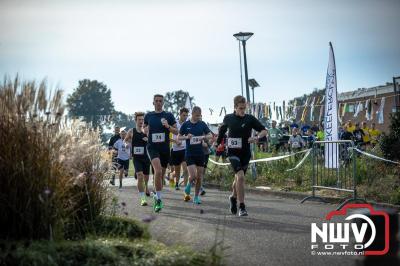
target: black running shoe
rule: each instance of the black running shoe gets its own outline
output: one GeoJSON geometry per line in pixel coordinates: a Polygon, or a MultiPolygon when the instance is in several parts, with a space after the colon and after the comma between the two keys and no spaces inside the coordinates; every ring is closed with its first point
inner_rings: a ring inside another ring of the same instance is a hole
{"type": "Polygon", "coordinates": [[[239,216],[248,216],[248,214],[245,208],[240,208],[239,211],[239,216]]]}
{"type": "Polygon", "coordinates": [[[207,193],[206,192],[202,186],[200,189],[200,195],[203,196],[207,193]]]}
{"type": "Polygon", "coordinates": [[[116,180],[112,179],[110,180],[110,184],[114,186],[115,185],[115,181],[116,180]]]}
{"type": "Polygon", "coordinates": [[[150,192],[147,192],[145,193],[147,197],[150,197],[151,193],[150,195],[150,192]]]}
{"type": "Polygon", "coordinates": [[[230,208],[231,213],[235,215],[237,214],[237,199],[232,196],[229,196],[230,208]]]}

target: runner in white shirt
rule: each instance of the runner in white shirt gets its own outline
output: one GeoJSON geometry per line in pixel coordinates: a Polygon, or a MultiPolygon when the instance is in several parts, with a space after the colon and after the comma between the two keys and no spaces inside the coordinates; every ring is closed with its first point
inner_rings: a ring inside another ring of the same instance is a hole
{"type": "MultiPolygon", "coordinates": [[[[179,182],[181,170],[181,166],[183,168],[184,184],[186,187],[188,176],[188,172],[186,163],[185,158],[186,142],[178,139],[178,135],[173,134],[171,142],[173,143],[172,146],[171,159],[170,164],[171,164],[175,179],[175,189],[179,191],[179,182]]],[[[189,110],[186,108],[181,108],[180,111],[179,118],[176,122],[176,126],[179,131],[183,123],[187,121],[189,110]]]]}
{"type": "Polygon", "coordinates": [[[121,139],[118,139],[114,144],[115,151],[117,154],[117,159],[119,174],[119,189],[122,189],[122,180],[124,173],[128,174],[129,164],[129,160],[131,157],[131,133],[127,134],[128,133],[124,130],[120,131],[121,139]]]}

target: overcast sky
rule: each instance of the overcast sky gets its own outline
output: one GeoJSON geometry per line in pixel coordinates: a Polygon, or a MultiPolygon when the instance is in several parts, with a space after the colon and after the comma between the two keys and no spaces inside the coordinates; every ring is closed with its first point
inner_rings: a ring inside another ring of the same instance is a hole
{"type": "Polygon", "coordinates": [[[247,43],[249,78],[255,78],[262,87],[256,89],[256,100],[264,102],[280,102],[324,86],[328,59],[328,42],[332,42],[335,51],[339,92],[384,84],[400,74],[400,0],[370,0],[302,1],[298,0],[260,1],[245,0],[241,1],[149,1],[38,1],[0,0],[0,75],[18,73],[25,79],[41,79],[46,76],[51,86],[59,85],[69,94],[76,87],[80,79],[88,78],[104,82],[111,90],[116,109],[130,114],[136,111],[152,109],[152,94],[181,89],[186,90],[195,98],[196,104],[203,108],[205,118],[211,122],[219,119],[219,110],[225,105],[230,112],[233,97],[241,92],[239,64],[238,43],[232,35],[240,31],[251,31],[255,34],[247,43]],[[215,109],[217,115],[211,118],[209,108],[215,109]]]}

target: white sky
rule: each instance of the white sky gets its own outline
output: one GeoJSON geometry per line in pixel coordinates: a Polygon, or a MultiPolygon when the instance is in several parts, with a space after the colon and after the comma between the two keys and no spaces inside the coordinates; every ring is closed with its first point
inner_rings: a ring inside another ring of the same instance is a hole
{"type": "Polygon", "coordinates": [[[400,74],[400,1],[393,0],[311,1],[282,0],[278,1],[149,1],[9,1],[0,0],[0,75],[18,73],[25,79],[40,79],[47,77],[51,86],[58,85],[70,94],[80,79],[89,78],[104,82],[111,90],[116,109],[128,113],[152,109],[152,94],[181,89],[186,90],[195,98],[196,104],[203,108],[205,119],[211,122],[222,119],[218,116],[222,105],[231,110],[232,98],[240,93],[240,81],[238,44],[232,35],[240,31],[251,31],[255,34],[247,43],[249,78],[255,78],[262,87],[256,89],[256,101],[282,103],[282,101],[311,92],[314,87],[324,87],[328,56],[328,42],[332,41],[335,51],[339,92],[384,84],[400,74]],[[215,109],[216,116],[210,117],[209,108],[215,109]]]}

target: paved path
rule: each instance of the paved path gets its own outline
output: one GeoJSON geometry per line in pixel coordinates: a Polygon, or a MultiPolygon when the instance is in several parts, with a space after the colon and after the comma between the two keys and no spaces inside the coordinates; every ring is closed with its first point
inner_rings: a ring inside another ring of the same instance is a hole
{"type": "Polygon", "coordinates": [[[120,201],[126,203],[126,210],[130,216],[140,220],[145,220],[152,216],[157,217],[150,224],[150,230],[153,238],[167,244],[179,244],[202,250],[207,251],[215,244],[217,226],[221,224],[218,239],[222,239],[222,229],[225,228],[224,243],[224,261],[229,265],[325,265],[354,265],[354,258],[349,256],[312,256],[310,246],[311,222],[321,222],[326,214],[335,208],[335,205],[310,202],[300,205],[298,200],[282,198],[266,195],[246,194],[249,217],[239,217],[228,214],[228,192],[223,192],[212,189],[208,189],[202,205],[195,206],[190,202],[183,202],[183,192],[173,190],[166,186],[163,195],[165,207],[159,214],[154,214],[151,206],[141,207],[138,203],[138,194],[133,179],[125,179],[123,191],[114,190],[120,201]]]}

